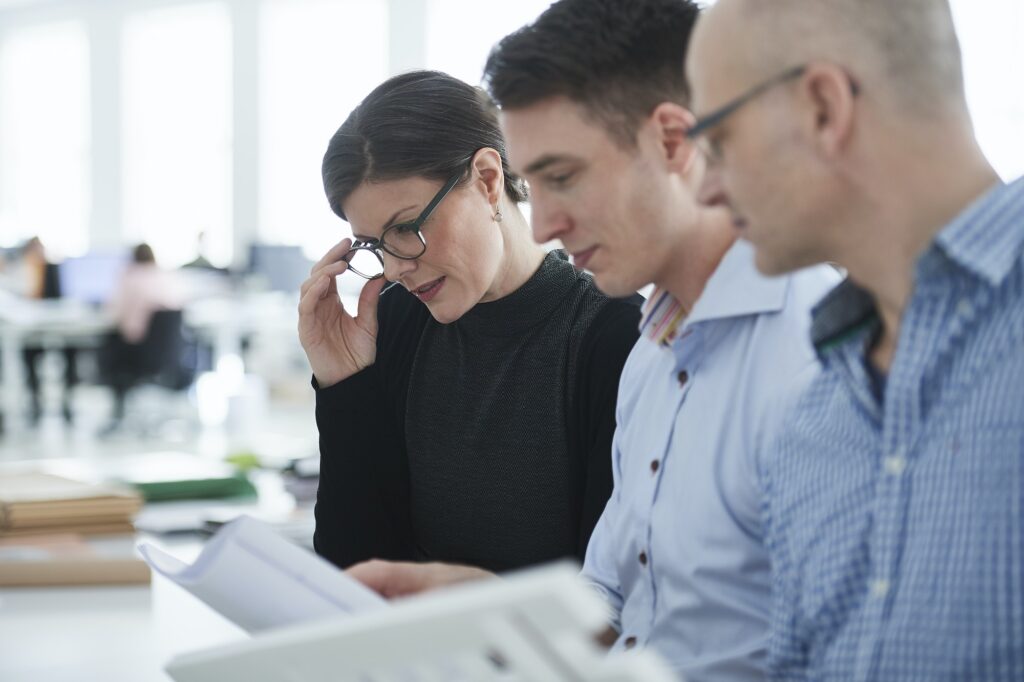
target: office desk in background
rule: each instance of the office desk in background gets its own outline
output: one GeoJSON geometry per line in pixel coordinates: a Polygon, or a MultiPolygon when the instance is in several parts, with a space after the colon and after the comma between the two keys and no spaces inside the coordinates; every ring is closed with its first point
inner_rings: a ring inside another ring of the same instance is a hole
{"type": "Polygon", "coordinates": [[[263,292],[213,297],[194,301],[185,307],[185,324],[203,340],[212,345],[214,352],[214,363],[228,356],[243,357],[243,339],[257,335],[286,340],[290,344],[297,344],[298,301],[297,294],[293,296],[277,292],[263,292]]]}
{"type": "MultiPolygon", "coordinates": [[[[30,344],[47,349],[58,349],[70,344],[80,347],[99,347],[105,335],[114,329],[114,322],[99,308],[71,300],[29,301],[0,292],[0,371],[2,375],[2,408],[5,430],[12,435],[22,432],[26,428],[27,390],[22,350],[30,344]]],[[[184,310],[186,326],[214,348],[214,362],[230,356],[243,360],[243,339],[258,337],[295,350],[298,346],[297,331],[297,297],[277,292],[244,292],[197,299],[189,303],[184,310]]]]}
{"type": "Polygon", "coordinates": [[[13,434],[21,432],[26,427],[27,389],[22,350],[30,344],[47,349],[58,349],[70,344],[80,347],[98,347],[106,333],[113,329],[114,323],[98,309],[76,301],[62,300],[28,301],[5,293],[0,300],[0,370],[2,374],[2,403],[5,431],[13,434]]]}

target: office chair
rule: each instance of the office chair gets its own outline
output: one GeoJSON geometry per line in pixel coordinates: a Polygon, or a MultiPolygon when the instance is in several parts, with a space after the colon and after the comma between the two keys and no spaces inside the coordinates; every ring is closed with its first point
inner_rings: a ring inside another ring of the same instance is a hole
{"type": "Polygon", "coordinates": [[[143,340],[137,344],[126,343],[118,334],[109,338],[103,370],[105,382],[114,390],[114,410],[113,421],[100,433],[109,434],[118,429],[124,417],[128,394],[141,386],[152,385],[175,392],[180,392],[190,387],[195,377],[195,367],[186,362],[188,343],[184,326],[182,310],[161,310],[153,313],[143,340]]]}

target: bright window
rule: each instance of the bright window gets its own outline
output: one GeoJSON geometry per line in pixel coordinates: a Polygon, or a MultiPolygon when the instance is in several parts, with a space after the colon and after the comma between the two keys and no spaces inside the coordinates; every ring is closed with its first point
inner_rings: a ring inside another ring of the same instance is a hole
{"type": "Polygon", "coordinates": [[[1019,76],[1012,76],[1024,61],[1024,4],[1019,0],[953,0],[952,6],[963,53],[968,102],[979,141],[989,159],[1004,179],[1010,180],[1024,175],[1024,89],[1018,86],[1019,76]]]}
{"type": "Polygon", "coordinates": [[[0,46],[0,214],[0,242],[10,246],[34,235],[40,236],[52,256],[79,255],[89,247],[88,225],[90,209],[89,150],[90,121],[89,106],[89,47],[85,31],[78,23],[68,22],[21,29],[9,35],[0,46]]]}
{"type": "Polygon", "coordinates": [[[469,0],[428,0],[427,46],[427,68],[441,70],[472,84],[480,83],[484,66],[491,49],[501,38],[535,19],[551,4],[551,0],[522,0],[518,2],[481,2],[469,0]]]}
{"type": "Polygon", "coordinates": [[[160,261],[174,266],[195,258],[199,232],[206,233],[206,247],[212,261],[226,264],[232,257],[231,113],[232,109],[231,27],[227,9],[221,2],[164,8],[129,14],[124,27],[123,62],[123,148],[124,234],[129,242],[146,241],[152,245],[160,261]]]}
{"type": "Polygon", "coordinates": [[[350,233],[349,226],[331,212],[324,194],[320,170],[322,159],[330,138],[354,107],[387,76],[387,3],[383,0],[274,0],[263,4],[261,22],[260,102],[261,176],[259,236],[266,243],[301,245],[309,258],[318,260],[329,247],[350,233]]]}

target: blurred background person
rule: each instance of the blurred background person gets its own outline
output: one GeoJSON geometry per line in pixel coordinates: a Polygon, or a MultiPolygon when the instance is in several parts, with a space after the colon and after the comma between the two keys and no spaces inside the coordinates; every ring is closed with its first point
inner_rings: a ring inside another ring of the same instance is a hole
{"type": "MultiPolygon", "coordinates": [[[[38,236],[33,236],[24,243],[15,256],[15,260],[6,267],[2,279],[2,286],[11,293],[30,301],[59,298],[61,294],[57,264],[49,262],[44,244],[38,236]]],[[[30,396],[29,417],[31,424],[37,424],[43,413],[40,376],[40,362],[47,348],[37,343],[31,343],[22,348],[22,353],[30,396]]],[[[77,362],[78,349],[71,345],[61,345],[56,348],[63,360],[63,392],[61,398],[61,410],[65,421],[70,423],[73,418],[71,402],[73,388],[78,383],[77,362]]]]}
{"type": "Polygon", "coordinates": [[[107,313],[117,327],[107,338],[100,353],[100,370],[102,380],[113,388],[114,406],[111,422],[101,431],[107,434],[118,429],[124,416],[126,394],[142,373],[146,372],[152,358],[147,356],[153,349],[152,327],[151,322],[155,313],[162,310],[180,311],[185,303],[185,294],[181,283],[174,271],[163,269],[158,265],[152,248],[144,242],[133,249],[131,262],[122,275],[119,284],[107,306],[107,313]]]}
{"type": "Polygon", "coordinates": [[[3,279],[5,288],[12,293],[28,299],[43,299],[46,293],[45,289],[47,264],[46,250],[39,236],[34,236],[24,242],[14,255],[14,261],[7,265],[3,279]]]}
{"type": "Polygon", "coordinates": [[[115,320],[120,337],[129,344],[138,344],[144,338],[151,316],[155,311],[165,309],[180,309],[184,302],[184,295],[179,280],[173,271],[163,269],[158,265],[152,248],[145,242],[133,248],[131,263],[123,274],[119,285],[108,305],[108,314],[115,320]]]}

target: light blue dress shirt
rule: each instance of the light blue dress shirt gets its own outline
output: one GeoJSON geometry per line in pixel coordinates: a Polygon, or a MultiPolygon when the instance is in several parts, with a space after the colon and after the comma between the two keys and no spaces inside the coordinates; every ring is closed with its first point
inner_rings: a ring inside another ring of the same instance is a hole
{"type": "Polygon", "coordinates": [[[583,574],[605,596],[621,634],[614,648],[653,647],[691,682],[763,679],[769,620],[769,565],[763,542],[758,456],[762,442],[771,437],[787,396],[808,381],[816,365],[808,337],[811,307],[840,279],[832,268],[821,267],[770,280],[755,271],[751,246],[739,241],[728,252],[669,348],[642,337],[627,360],[620,382],[613,453],[614,490],[589,543],[583,574]]]}
{"type": "Polygon", "coordinates": [[[824,368],[790,414],[774,453],[766,457],[767,534],[774,571],[775,602],[771,654],[773,678],[783,680],[1009,681],[1024,681],[1024,179],[992,190],[942,230],[917,262],[913,292],[903,313],[895,356],[878,396],[867,371],[866,349],[879,327],[875,304],[867,292],[846,281],[815,312],[814,337],[824,368]]]}

